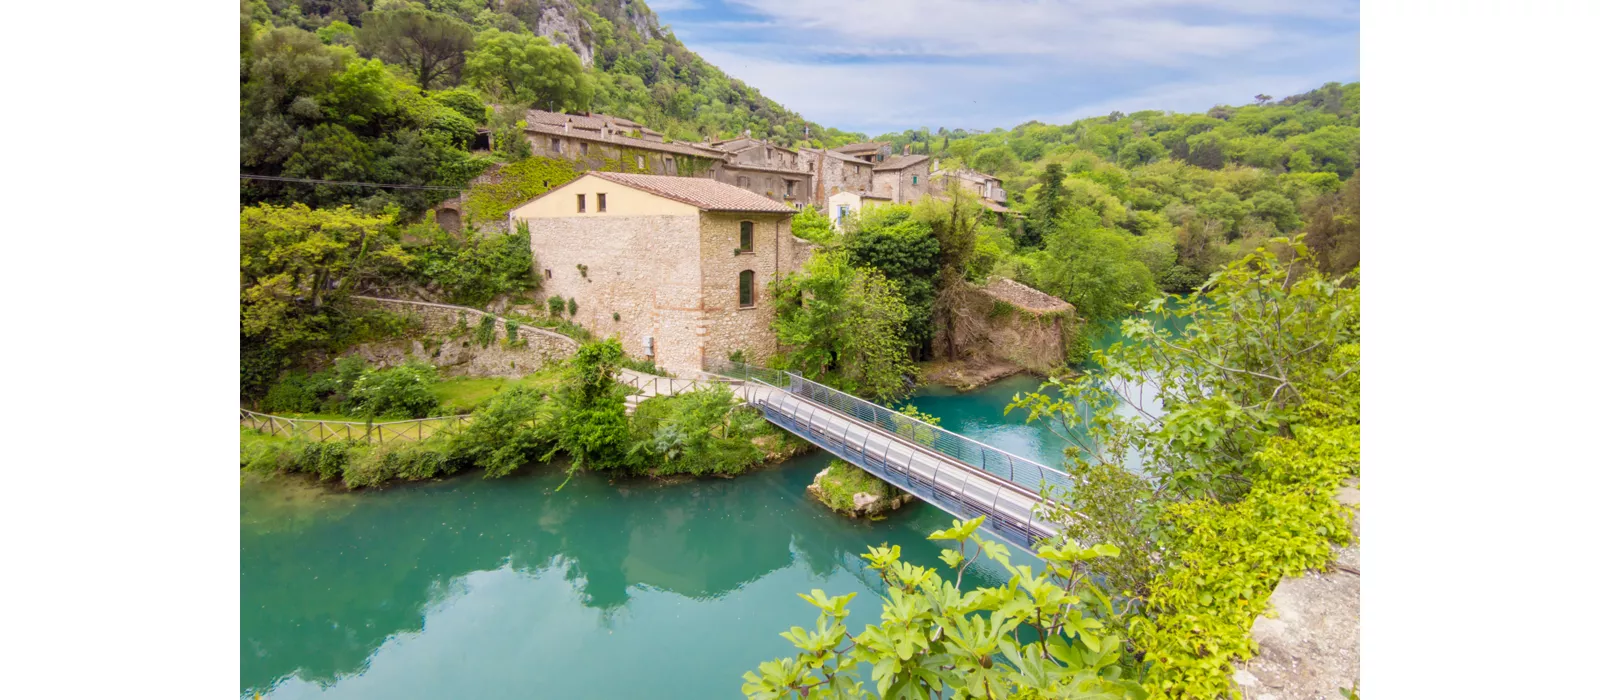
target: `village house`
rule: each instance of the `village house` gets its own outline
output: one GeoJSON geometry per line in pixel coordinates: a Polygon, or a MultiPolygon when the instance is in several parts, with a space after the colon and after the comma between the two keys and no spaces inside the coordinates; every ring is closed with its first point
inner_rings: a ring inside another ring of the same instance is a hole
{"type": "Polygon", "coordinates": [[[835,193],[827,199],[828,207],[826,213],[835,229],[842,229],[844,222],[848,217],[858,214],[867,208],[878,205],[894,203],[890,199],[876,195],[852,192],[847,191],[835,193]]]}
{"type": "Polygon", "coordinates": [[[945,170],[939,168],[936,163],[929,178],[934,181],[935,193],[942,193],[952,187],[959,187],[977,195],[986,208],[999,214],[1007,214],[1011,211],[1005,206],[1007,196],[1000,179],[968,168],[961,168],[945,170]]]}
{"type": "Polygon", "coordinates": [[[835,150],[801,148],[798,152],[798,164],[812,173],[815,186],[812,201],[819,203],[827,202],[834,195],[844,192],[867,194],[872,192],[873,163],[835,150]]]}
{"type": "Polygon", "coordinates": [[[858,158],[873,163],[882,163],[889,157],[892,151],[892,144],[887,142],[862,142],[844,145],[833,150],[845,155],[858,158]]]}
{"type": "Polygon", "coordinates": [[[526,222],[545,296],[576,300],[575,322],[602,336],[617,335],[630,356],[650,359],[674,374],[701,371],[705,359],[723,359],[740,350],[749,361],[762,362],[778,349],[771,325],[775,313],[768,284],[800,268],[810,253],[810,244],[790,234],[790,219],[795,210],[788,205],[723,182],[705,178],[592,171],[511,210],[510,223],[526,222]]]}
{"type": "Polygon", "coordinates": [[[797,152],[745,136],[709,144],[667,142],[664,135],[627,119],[596,113],[566,114],[535,109],[528,111],[526,132],[534,155],[572,160],[583,169],[684,176],[714,179],[795,207],[812,203],[812,172],[799,164],[797,152]]]}
{"type": "Polygon", "coordinates": [[[714,179],[766,196],[800,206],[812,204],[814,172],[801,163],[799,152],[761,140],[751,138],[747,133],[743,137],[711,142],[708,147],[726,153],[725,165],[714,179]]]}
{"type": "Polygon", "coordinates": [[[930,159],[928,155],[909,155],[909,145],[905,154],[892,156],[873,167],[873,194],[890,199],[896,203],[911,203],[929,193],[931,186],[929,181],[930,159]]]}
{"type": "Polygon", "coordinates": [[[726,156],[724,152],[696,144],[667,143],[663,135],[626,119],[600,114],[567,114],[537,110],[528,110],[525,131],[534,155],[572,160],[584,169],[639,172],[656,174],[710,177],[726,156]]]}

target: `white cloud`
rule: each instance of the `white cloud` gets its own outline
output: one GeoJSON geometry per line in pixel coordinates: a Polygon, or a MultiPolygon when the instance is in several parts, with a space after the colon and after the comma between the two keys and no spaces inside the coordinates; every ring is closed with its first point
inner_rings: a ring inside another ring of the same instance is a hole
{"type": "Polygon", "coordinates": [[[1283,97],[1334,80],[1358,78],[1358,5],[1352,0],[1305,0],[1293,4],[1261,0],[993,0],[985,3],[960,0],[815,0],[803,4],[780,0],[723,0],[735,10],[715,20],[674,24],[680,37],[708,61],[817,123],[874,134],[922,126],[976,128],[1009,127],[1034,117],[1054,124],[1121,109],[1203,110],[1217,103],[1242,104],[1261,91],[1283,97]]]}
{"type": "Polygon", "coordinates": [[[1301,38],[1300,32],[1275,25],[1269,20],[1335,14],[1355,5],[1347,1],[1284,3],[1278,7],[1264,0],[1202,0],[1194,3],[1175,0],[1099,0],[1073,3],[1006,0],[979,3],[960,0],[816,0],[799,4],[784,0],[733,0],[729,3],[774,21],[799,37],[816,34],[860,50],[884,51],[891,48],[908,54],[963,57],[986,55],[1056,56],[1082,62],[1113,60],[1169,64],[1193,57],[1212,57],[1249,51],[1268,44],[1290,44],[1301,38]],[[1205,19],[1179,19],[1191,15],[1205,19]]]}

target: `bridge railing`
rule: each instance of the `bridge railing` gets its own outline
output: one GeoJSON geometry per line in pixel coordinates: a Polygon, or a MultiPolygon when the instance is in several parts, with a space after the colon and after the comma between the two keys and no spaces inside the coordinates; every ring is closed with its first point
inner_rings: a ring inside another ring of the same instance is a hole
{"type": "Polygon", "coordinates": [[[1073,478],[1065,472],[995,448],[789,372],[749,366],[742,363],[708,361],[705,371],[735,378],[758,381],[833,409],[841,413],[907,439],[933,451],[1035,491],[1044,483],[1064,490],[1072,488],[1073,478]]]}

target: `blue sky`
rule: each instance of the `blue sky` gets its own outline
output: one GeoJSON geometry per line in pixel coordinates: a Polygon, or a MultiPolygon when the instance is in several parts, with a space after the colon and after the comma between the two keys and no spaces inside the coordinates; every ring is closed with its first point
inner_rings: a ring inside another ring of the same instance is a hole
{"type": "Polygon", "coordinates": [[[1359,80],[1359,4],[1350,0],[646,0],[688,48],[787,107],[822,125],[876,134],[926,126],[977,129],[1006,128],[1033,119],[1057,124],[1119,110],[1203,111],[1216,104],[1245,104],[1260,92],[1279,97],[1312,89],[1326,82],[1359,80]]]}

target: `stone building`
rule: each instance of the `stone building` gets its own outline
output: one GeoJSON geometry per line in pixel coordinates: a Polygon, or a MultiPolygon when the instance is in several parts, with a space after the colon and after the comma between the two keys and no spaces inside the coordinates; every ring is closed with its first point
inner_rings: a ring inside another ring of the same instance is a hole
{"type": "Polygon", "coordinates": [[[845,220],[850,216],[857,215],[865,209],[876,205],[893,203],[888,198],[862,193],[850,192],[846,191],[834,194],[827,199],[828,206],[826,212],[835,229],[841,229],[845,220]]]}
{"type": "Polygon", "coordinates": [[[881,163],[888,159],[892,151],[892,144],[887,142],[862,142],[841,146],[833,150],[845,155],[858,158],[873,163],[881,163]]]}
{"type": "Polygon", "coordinates": [[[836,150],[825,150],[802,148],[798,150],[798,162],[802,168],[812,173],[815,190],[811,200],[819,204],[830,200],[832,196],[844,192],[867,194],[872,193],[873,162],[842,153],[836,150]]]}
{"type": "Polygon", "coordinates": [[[617,335],[630,356],[649,358],[675,374],[700,371],[706,358],[722,359],[739,350],[752,361],[763,361],[777,349],[769,284],[802,266],[811,246],[790,234],[791,206],[712,179],[593,171],[511,210],[509,222],[527,221],[544,295],[575,299],[578,308],[573,320],[601,336],[617,335]]]}
{"type": "Polygon", "coordinates": [[[925,155],[898,155],[890,157],[873,167],[873,194],[887,198],[897,203],[905,203],[914,202],[930,192],[931,185],[929,181],[930,159],[925,155]]]}
{"type": "Polygon", "coordinates": [[[664,135],[627,119],[595,113],[567,114],[538,110],[528,110],[526,134],[535,155],[572,160],[583,169],[697,177],[717,180],[795,207],[812,203],[812,171],[801,166],[796,151],[747,137],[706,144],[667,142],[664,135]]]}
{"type": "Polygon", "coordinates": [[[1006,193],[999,178],[966,168],[944,170],[939,168],[936,163],[930,175],[933,185],[935,194],[942,193],[952,187],[959,187],[977,195],[983,205],[998,214],[1007,214],[1011,211],[1005,206],[1007,200],[1006,193]]]}
{"type": "Polygon", "coordinates": [[[525,131],[534,155],[572,160],[584,169],[651,173],[655,174],[711,177],[728,154],[719,150],[694,144],[666,143],[663,135],[629,120],[602,114],[566,114],[529,109],[525,131]]]}

